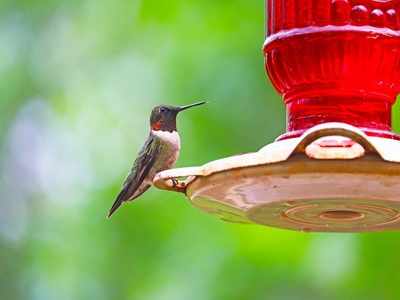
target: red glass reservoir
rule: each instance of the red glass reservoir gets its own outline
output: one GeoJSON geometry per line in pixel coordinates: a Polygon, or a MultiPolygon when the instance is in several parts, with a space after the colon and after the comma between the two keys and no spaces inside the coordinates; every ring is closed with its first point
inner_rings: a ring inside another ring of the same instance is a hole
{"type": "Polygon", "coordinates": [[[266,67],[269,76],[274,86],[282,95],[287,108],[287,133],[281,136],[280,139],[296,137],[312,126],[327,122],[343,122],[356,126],[369,135],[396,139],[400,140],[400,137],[391,131],[391,110],[397,96],[400,92],[400,0],[267,0],[268,12],[268,34],[264,47],[266,67]]]}

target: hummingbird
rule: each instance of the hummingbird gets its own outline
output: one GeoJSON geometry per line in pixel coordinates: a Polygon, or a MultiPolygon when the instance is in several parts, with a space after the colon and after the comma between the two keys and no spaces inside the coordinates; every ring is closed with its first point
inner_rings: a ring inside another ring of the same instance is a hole
{"type": "Polygon", "coordinates": [[[123,184],[122,189],[116,198],[108,214],[108,218],[125,202],[134,200],[148,190],[152,184],[153,179],[158,172],[172,168],[175,164],[178,158],[180,151],[180,137],[177,130],[176,121],[178,113],[193,107],[207,103],[203,101],[192,104],[183,106],[160,105],[153,108],[150,117],[150,132],[148,137],[137,157],[128,175],[123,184]]]}

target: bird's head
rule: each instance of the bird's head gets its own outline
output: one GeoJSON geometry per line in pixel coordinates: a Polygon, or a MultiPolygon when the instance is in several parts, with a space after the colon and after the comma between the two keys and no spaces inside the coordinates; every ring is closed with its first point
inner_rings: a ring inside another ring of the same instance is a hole
{"type": "Polygon", "coordinates": [[[190,108],[207,103],[203,101],[192,104],[184,106],[176,106],[162,105],[154,107],[151,114],[150,121],[150,125],[152,130],[170,131],[168,132],[176,131],[176,118],[179,112],[183,111],[190,108]]]}

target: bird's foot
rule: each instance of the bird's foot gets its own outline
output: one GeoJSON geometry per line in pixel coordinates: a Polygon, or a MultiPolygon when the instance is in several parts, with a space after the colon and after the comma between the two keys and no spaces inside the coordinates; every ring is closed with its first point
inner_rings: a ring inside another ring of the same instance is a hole
{"type": "Polygon", "coordinates": [[[179,181],[175,178],[173,178],[171,179],[173,188],[179,187],[179,181]]]}

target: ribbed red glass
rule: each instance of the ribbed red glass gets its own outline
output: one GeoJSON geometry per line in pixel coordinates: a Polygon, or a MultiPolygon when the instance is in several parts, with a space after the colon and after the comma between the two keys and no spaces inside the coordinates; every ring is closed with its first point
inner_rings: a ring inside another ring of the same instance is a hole
{"type": "Polygon", "coordinates": [[[400,27],[400,0],[386,1],[382,0],[267,0],[268,20],[268,34],[264,48],[266,67],[269,76],[274,86],[282,95],[287,108],[287,133],[281,136],[281,139],[295,137],[314,125],[327,122],[344,122],[358,127],[369,135],[396,139],[400,140],[399,136],[391,132],[391,110],[397,96],[400,92],[400,27]]]}

